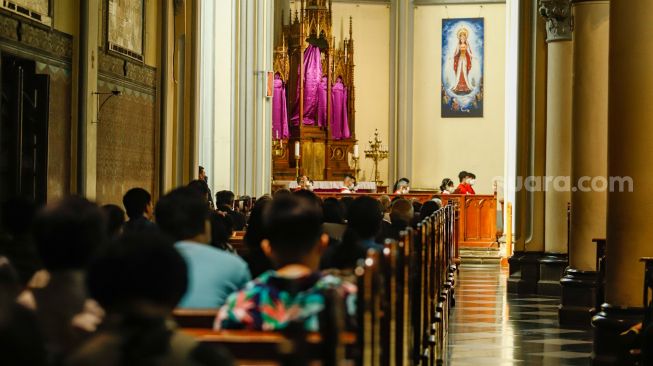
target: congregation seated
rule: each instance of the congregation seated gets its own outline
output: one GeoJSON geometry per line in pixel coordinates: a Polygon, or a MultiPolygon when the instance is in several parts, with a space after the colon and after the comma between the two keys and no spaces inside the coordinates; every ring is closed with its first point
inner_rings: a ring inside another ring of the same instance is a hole
{"type": "Polygon", "coordinates": [[[174,248],[172,240],[158,233],[135,233],[124,236],[94,260],[89,268],[88,281],[89,293],[108,312],[100,330],[68,358],[67,366],[169,365],[230,365],[234,362],[222,348],[199,343],[191,337],[179,331],[169,319],[170,314],[187,289],[188,275],[185,261],[174,248]]]}
{"type": "Polygon", "coordinates": [[[100,207],[104,213],[107,224],[107,237],[113,240],[117,238],[122,235],[123,231],[123,227],[125,223],[125,212],[119,206],[112,204],[107,204],[100,207]]]}
{"type": "Polygon", "coordinates": [[[219,311],[215,325],[216,329],[281,330],[298,321],[304,324],[305,331],[319,331],[318,315],[325,307],[325,292],[329,290],[337,290],[349,305],[347,314],[351,317],[355,316],[354,300],[355,286],[348,284],[333,276],[321,274],[318,270],[321,255],[328,244],[328,236],[322,232],[322,214],[315,203],[297,194],[273,200],[264,218],[266,238],[261,242],[262,249],[275,265],[276,270],[267,271],[249,283],[241,290],[229,296],[225,304],[219,311]]]}
{"type": "Polygon", "coordinates": [[[423,221],[424,220],[430,216],[442,207],[442,202],[440,199],[436,198],[426,202],[423,204],[419,213],[419,221],[423,221]]]}
{"type": "Polygon", "coordinates": [[[86,288],[85,270],[94,254],[106,237],[105,225],[103,212],[97,205],[81,197],[71,196],[53,205],[47,207],[37,214],[34,225],[34,235],[39,254],[45,268],[49,274],[49,280],[44,287],[33,289],[34,304],[36,316],[45,341],[46,348],[50,361],[56,363],[88,337],[89,333],[95,331],[103,316],[103,311],[88,295],[86,288]]]}
{"type": "Polygon", "coordinates": [[[151,221],[153,216],[153,208],[152,199],[150,193],[141,188],[132,188],[123,195],[123,203],[129,220],[123,225],[123,232],[127,233],[147,231],[155,229],[156,225],[151,221]]]}
{"type": "Polygon", "coordinates": [[[162,231],[176,240],[175,246],[187,262],[189,275],[189,288],[179,306],[183,308],[217,308],[221,306],[229,294],[241,288],[251,277],[247,265],[240,257],[209,246],[211,235],[211,229],[208,206],[206,200],[195,191],[189,188],[177,188],[161,198],[156,206],[155,213],[158,225],[162,231]]]}
{"type": "Polygon", "coordinates": [[[352,201],[347,211],[347,228],[343,236],[342,242],[337,245],[328,248],[322,259],[321,267],[327,269],[352,270],[357,264],[358,260],[365,257],[368,249],[376,249],[381,250],[382,246],[377,243],[375,239],[380,230],[383,217],[380,204],[377,200],[368,196],[361,196],[352,201]]]}
{"type": "Polygon", "coordinates": [[[47,361],[43,340],[34,313],[17,302],[16,299],[24,288],[17,273],[7,257],[0,257],[0,351],[3,365],[14,366],[30,365],[37,366],[46,365],[47,361]]]}
{"type": "MultiPolygon", "coordinates": [[[[263,220],[265,211],[272,200],[270,197],[264,196],[256,201],[252,210],[248,221],[247,230],[244,236],[244,242],[248,249],[248,253],[244,258],[248,265],[252,277],[257,277],[261,274],[273,268],[273,266],[270,260],[263,251],[260,244],[264,237],[264,222],[263,220]]],[[[291,196],[289,190],[286,196],[291,196]]]]}
{"type": "Polygon", "coordinates": [[[392,208],[390,214],[390,223],[384,221],[382,227],[379,238],[379,240],[387,238],[397,240],[399,239],[401,231],[405,230],[407,227],[412,225],[414,218],[414,209],[411,202],[403,198],[397,200],[392,204],[392,208]]]}
{"type": "Polygon", "coordinates": [[[390,214],[392,206],[392,202],[389,196],[387,195],[383,195],[379,197],[379,201],[381,205],[383,214],[384,214],[383,219],[385,221],[389,223],[391,221],[390,218],[390,214]]]}
{"type": "Polygon", "coordinates": [[[229,242],[229,239],[232,238],[234,232],[232,219],[226,213],[218,211],[211,211],[209,216],[211,223],[211,246],[237,255],[238,254],[234,248],[229,242]]]}
{"type": "Polygon", "coordinates": [[[216,209],[219,211],[224,212],[231,218],[233,225],[233,229],[236,231],[240,231],[244,229],[246,224],[246,219],[245,215],[241,213],[234,210],[233,205],[234,207],[235,196],[233,192],[225,190],[216,193],[216,209]]]}
{"type": "Polygon", "coordinates": [[[2,220],[0,223],[0,255],[8,258],[14,270],[15,270],[22,288],[26,287],[37,271],[41,270],[43,266],[35,245],[32,232],[32,227],[37,208],[33,201],[25,198],[14,198],[3,203],[1,210],[0,216],[2,220]]]}
{"type": "Polygon", "coordinates": [[[324,219],[323,228],[324,232],[328,234],[331,239],[335,241],[341,241],[347,226],[345,222],[345,207],[338,199],[331,197],[324,200],[323,205],[323,211],[324,219]]]}

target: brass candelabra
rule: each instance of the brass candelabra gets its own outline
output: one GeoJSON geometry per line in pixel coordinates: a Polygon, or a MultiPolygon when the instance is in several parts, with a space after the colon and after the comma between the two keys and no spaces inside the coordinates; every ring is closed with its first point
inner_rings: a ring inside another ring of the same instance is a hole
{"type": "Polygon", "coordinates": [[[369,140],[370,149],[364,151],[366,158],[373,160],[374,164],[374,181],[378,187],[379,186],[383,185],[383,181],[380,179],[380,175],[378,167],[378,163],[383,160],[388,158],[390,152],[382,146],[382,142],[379,138],[378,130],[375,130],[374,136],[373,140],[369,140]]]}
{"type": "Polygon", "coordinates": [[[274,139],[272,143],[272,153],[273,157],[277,157],[278,158],[283,156],[284,154],[284,147],[283,140],[281,139],[274,139]]]}

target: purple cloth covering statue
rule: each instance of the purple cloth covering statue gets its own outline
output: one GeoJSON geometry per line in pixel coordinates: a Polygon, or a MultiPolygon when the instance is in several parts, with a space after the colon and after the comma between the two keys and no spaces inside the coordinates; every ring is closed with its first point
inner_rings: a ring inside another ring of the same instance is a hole
{"type": "Polygon", "coordinates": [[[327,125],[327,103],[328,81],[326,76],[323,76],[321,80],[320,86],[318,94],[318,117],[317,122],[318,126],[322,127],[327,125]]]}
{"type": "Polygon", "coordinates": [[[284,83],[279,74],[275,73],[273,84],[274,87],[272,99],[272,128],[273,138],[278,139],[287,139],[289,136],[289,132],[288,117],[286,99],[286,91],[284,83]]]}
{"type": "Polygon", "coordinates": [[[348,123],[347,98],[347,89],[343,83],[341,77],[338,77],[332,88],[332,103],[333,101],[332,110],[331,133],[333,139],[336,140],[346,139],[350,137],[350,131],[348,123]]]}
{"type": "MultiPolygon", "coordinates": [[[[305,125],[315,125],[317,117],[319,93],[322,75],[321,56],[319,48],[310,44],[304,53],[304,102],[303,113],[304,111],[303,121],[305,125]]],[[[300,88],[297,88],[297,93],[295,106],[291,120],[294,125],[298,125],[300,120],[299,113],[299,96],[300,88]]],[[[301,70],[297,71],[301,74],[301,70]]]]}

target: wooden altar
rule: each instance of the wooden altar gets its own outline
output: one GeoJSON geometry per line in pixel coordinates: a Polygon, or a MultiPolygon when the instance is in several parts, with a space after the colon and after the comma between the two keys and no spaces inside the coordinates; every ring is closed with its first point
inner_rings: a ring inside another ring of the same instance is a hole
{"type": "Polygon", "coordinates": [[[273,150],[273,180],[295,180],[299,164],[299,174],[308,176],[314,180],[342,180],[346,174],[355,174],[349,160],[356,142],[355,133],[354,43],[352,37],[352,27],[350,18],[349,38],[342,40],[337,46],[332,33],[332,19],[331,0],[301,0],[301,9],[290,13],[289,25],[283,20],[282,38],[274,53],[274,73],[282,79],[285,85],[288,119],[290,126],[290,135],[287,139],[274,137],[278,151],[273,150]],[[304,54],[309,45],[320,47],[322,70],[327,80],[326,117],[326,126],[305,125],[304,97],[305,85],[304,54]],[[340,77],[348,93],[346,106],[351,137],[335,140],[332,134],[332,85],[340,77]],[[299,109],[299,122],[296,126],[291,121],[291,115],[299,109]],[[295,160],[295,144],[300,141],[300,160],[295,160]]]}

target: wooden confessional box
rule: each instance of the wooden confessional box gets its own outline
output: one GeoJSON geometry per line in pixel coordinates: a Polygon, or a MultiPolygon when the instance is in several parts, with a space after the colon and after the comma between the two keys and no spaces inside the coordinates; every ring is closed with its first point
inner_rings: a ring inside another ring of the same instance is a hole
{"type": "Polygon", "coordinates": [[[330,1],[324,0],[301,0],[301,9],[290,13],[289,25],[284,22],[281,43],[274,52],[274,73],[280,75],[286,87],[287,110],[290,127],[290,136],[287,140],[277,141],[283,143],[283,150],[273,156],[273,179],[277,181],[296,180],[298,162],[295,158],[295,142],[300,141],[299,175],[308,175],[313,181],[332,180],[340,181],[347,174],[354,174],[354,166],[352,161],[353,147],[356,143],[355,130],[354,44],[352,37],[352,26],[350,18],[349,38],[343,40],[336,48],[335,39],[332,35],[332,17],[330,1]],[[332,133],[332,98],[327,97],[326,127],[304,124],[304,97],[305,85],[304,54],[309,45],[318,46],[320,51],[322,71],[327,80],[327,96],[331,96],[334,83],[340,77],[347,91],[347,113],[350,138],[334,140],[332,133]],[[299,109],[299,125],[291,123],[291,117],[299,109]]]}

